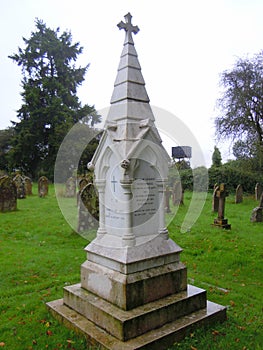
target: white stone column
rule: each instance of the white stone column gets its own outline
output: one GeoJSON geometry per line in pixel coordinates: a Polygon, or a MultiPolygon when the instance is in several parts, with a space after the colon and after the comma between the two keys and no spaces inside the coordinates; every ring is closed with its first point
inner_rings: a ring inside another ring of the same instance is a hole
{"type": "Polygon", "coordinates": [[[161,236],[165,239],[168,239],[169,237],[168,231],[166,227],[165,220],[165,199],[164,192],[165,186],[167,181],[166,181],[162,179],[157,179],[156,182],[158,187],[159,203],[159,209],[158,207],[159,215],[159,233],[163,235],[161,236]]]}
{"type": "Polygon", "coordinates": [[[99,227],[97,231],[97,235],[98,237],[107,233],[105,225],[105,187],[106,181],[104,180],[97,180],[95,181],[99,196],[99,227]]]}
{"type": "Polygon", "coordinates": [[[120,183],[122,187],[124,190],[123,194],[125,195],[124,207],[125,225],[124,230],[124,234],[122,238],[122,242],[123,246],[135,246],[135,236],[132,229],[133,225],[132,219],[133,215],[132,198],[132,193],[131,188],[133,180],[129,179],[127,180],[121,180],[120,183]]]}

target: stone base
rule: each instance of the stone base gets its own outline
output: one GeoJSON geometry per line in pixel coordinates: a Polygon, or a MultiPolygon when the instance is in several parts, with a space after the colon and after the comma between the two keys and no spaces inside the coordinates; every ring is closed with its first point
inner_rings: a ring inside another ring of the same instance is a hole
{"type": "Polygon", "coordinates": [[[214,222],[213,226],[214,226],[225,229],[231,229],[231,224],[228,224],[228,220],[226,219],[220,219],[216,218],[218,219],[214,219],[214,222]]]}
{"type": "MultiPolygon", "coordinates": [[[[200,326],[219,321],[225,321],[226,317],[226,308],[214,303],[208,301],[205,307],[189,314],[189,315],[182,316],[155,329],[149,330],[138,336],[125,341],[119,339],[103,329],[77,311],[72,309],[63,302],[63,298],[49,303],[47,305],[54,317],[71,329],[84,335],[91,346],[98,347],[102,350],[159,350],[166,349],[175,342],[180,342],[187,334],[187,333],[200,326]]],[[[126,318],[129,319],[128,314],[132,317],[133,310],[127,312],[126,318]]],[[[103,300],[99,299],[98,303],[103,300]]]]}

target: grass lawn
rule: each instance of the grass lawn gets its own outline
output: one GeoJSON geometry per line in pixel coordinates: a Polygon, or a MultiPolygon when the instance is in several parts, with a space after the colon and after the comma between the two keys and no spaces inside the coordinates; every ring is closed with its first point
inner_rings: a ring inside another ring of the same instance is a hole
{"type": "MultiPolygon", "coordinates": [[[[87,240],[73,232],[61,213],[52,186],[46,199],[36,196],[37,190],[35,185],[33,191],[34,195],[18,202],[18,211],[10,213],[0,213],[0,258],[1,268],[0,291],[0,348],[11,350],[48,349],[71,349],[82,350],[87,349],[85,339],[75,334],[53,319],[46,309],[45,302],[63,297],[63,286],[80,282],[80,266],[86,259],[83,248],[88,244],[87,240]]],[[[179,208],[175,217],[169,224],[170,235],[184,250],[180,258],[188,266],[188,279],[190,283],[207,290],[208,300],[228,306],[228,320],[222,324],[216,324],[206,329],[201,328],[191,334],[182,342],[174,345],[171,349],[176,350],[234,349],[243,350],[256,350],[263,349],[262,287],[263,281],[263,268],[262,264],[263,252],[263,223],[250,223],[251,210],[258,204],[248,195],[241,204],[234,204],[234,196],[229,196],[226,201],[226,216],[232,226],[231,231],[226,231],[210,226],[217,214],[211,213],[211,194],[208,197],[201,215],[191,229],[185,233],[180,233],[180,227],[190,202],[191,194],[185,193],[185,205],[179,208]]],[[[173,214],[169,214],[167,221],[173,219],[173,214]]]]}

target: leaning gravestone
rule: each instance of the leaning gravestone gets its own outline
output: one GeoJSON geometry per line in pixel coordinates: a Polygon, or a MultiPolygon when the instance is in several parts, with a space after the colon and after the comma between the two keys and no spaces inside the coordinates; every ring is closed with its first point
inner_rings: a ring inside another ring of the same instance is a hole
{"type": "Polygon", "coordinates": [[[16,186],[17,190],[17,197],[18,199],[22,199],[26,198],[26,191],[24,179],[20,174],[17,174],[13,179],[14,182],[16,186]]]}
{"type": "Polygon", "coordinates": [[[72,177],[71,177],[66,181],[65,196],[65,197],[70,198],[75,197],[76,193],[76,182],[74,178],[72,177]]]}
{"type": "Polygon", "coordinates": [[[257,183],[255,187],[255,198],[258,202],[260,200],[262,193],[263,192],[262,187],[260,183],[257,183]]]}
{"type": "Polygon", "coordinates": [[[16,211],[17,207],[17,190],[16,186],[14,182],[9,176],[5,175],[0,177],[0,212],[16,211]]]}
{"type": "Polygon", "coordinates": [[[41,176],[38,181],[38,193],[39,197],[45,197],[48,193],[48,180],[45,176],[41,176]]]}
{"type": "Polygon", "coordinates": [[[214,226],[219,227],[225,229],[231,229],[231,225],[227,223],[229,222],[228,221],[225,217],[224,219],[225,205],[225,199],[228,195],[228,190],[227,192],[225,184],[220,184],[218,190],[216,191],[216,195],[219,200],[218,209],[218,216],[215,220],[214,218],[214,226]]]}
{"type": "Polygon", "coordinates": [[[212,211],[214,212],[218,212],[219,202],[219,197],[217,195],[217,191],[219,190],[219,186],[216,184],[215,183],[214,188],[212,200],[212,211]]]}
{"type": "Polygon", "coordinates": [[[32,192],[32,180],[28,177],[24,177],[25,189],[26,195],[30,195],[34,194],[32,192]]]}
{"type": "Polygon", "coordinates": [[[226,308],[206,300],[206,290],[187,284],[187,268],[180,260],[181,248],[170,238],[165,223],[165,190],[168,173],[168,165],[170,158],[163,146],[154,122],[155,119],[150,105],[133,40],[132,33],[137,33],[139,29],[131,23],[131,16],[129,12],[125,17],[126,23],[120,22],[118,27],[125,30],[125,40],[111,101],[111,105],[106,119],[104,132],[90,165],[90,169],[94,168],[96,185],[99,195],[99,225],[96,238],[86,247],[87,259],[81,266],[81,283],[64,287],[64,298],[48,303],[48,306],[56,317],[77,331],[84,333],[89,342],[96,348],[141,350],[146,349],[165,349],[181,339],[194,327],[226,319],[226,308]]]}
{"type": "Polygon", "coordinates": [[[237,204],[243,202],[243,189],[242,185],[239,184],[236,189],[235,202],[237,204]]]}
{"type": "Polygon", "coordinates": [[[253,209],[250,219],[251,222],[262,222],[263,220],[263,192],[261,195],[259,206],[253,209]]]}
{"type": "Polygon", "coordinates": [[[93,229],[98,227],[99,213],[99,202],[97,192],[95,187],[91,182],[82,189],[79,196],[78,209],[78,232],[89,231],[87,230],[93,229]]]}

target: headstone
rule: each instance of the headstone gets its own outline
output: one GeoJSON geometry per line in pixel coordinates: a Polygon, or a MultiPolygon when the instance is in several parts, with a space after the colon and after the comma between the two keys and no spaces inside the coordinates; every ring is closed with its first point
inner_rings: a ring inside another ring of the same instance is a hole
{"type": "Polygon", "coordinates": [[[212,211],[214,212],[218,212],[219,204],[219,197],[217,195],[217,191],[219,190],[219,186],[216,184],[214,187],[213,195],[212,200],[212,211]]]}
{"type": "Polygon", "coordinates": [[[259,206],[253,209],[250,219],[251,222],[262,222],[263,220],[263,194],[262,192],[260,199],[259,206]]]}
{"type": "Polygon", "coordinates": [[[174,184],[172,194],[172,199],[173,205],[179,205],[184,203],[183,196],[184,195],[181,183],[180,181],[176,181],[174,184]]]}
{"type": "Polygon", "coordinates": [[[97,192],[95,186],[91,183],[89,183],[81,190],[79,198],[78,209],[78,232],[88,231],[88,230],[92,229],[97,228],[98,224],[99,216],[99,202],[97,192]]]}
{"type": "Polygon", "coordinates": [[[72,177],[71,177],[66,181],[65,196],[65,197],[70,198],[75,197],[76,193],[76,182],[74,178],[72,177]]]}
{"type": "Polygon", "coordinates": [[[255,187],[255,200],[259,201],[263,191],[262,187],[260,183],[257,183],[255,187]]]}
{"type": "Polygon", "coordinates": [[[231,229],[231,225],[227,223],[229,222],[228,221],[225,217],[224,219],[225,205],[225,199],[228,195],[228,190],[227,192],[225,184],[220,184],[218,189],[216,192],[216,196],[217,196],[219,200],[218,209],[218,216],[215,220],[214,218],[214,226],[216,226],[225,229],[231,229]]]}
{"type": "Polygon", "coordinates": [[[13,179],[14,182],[16,186],[17,190],[17,197],[18,199],[22,199],[26,198],[26,191],[24,179],[20,174],[17,174],[13,179]]]}
{"type": "Polygon", "coordinates": [[[48,180],[45,176],[41,176],[38,181],[38,193],[39,197],[45,197],[48,193],[48,180]]]}
{"type": "Polygon", "coordinates": [[[32,180],[28,177],[24,177],[25,189],[26,195],[30,195],[34,194],[32,192],[32,180]]]}
{"type": "Polygon", "coordinates": [[[243,201],[243,189],[242,185],[239,184],[236,189],[235,202],[236,204],[244,202],[243,201]]]}
{"type": "Polygon", "coordinates": [[[166,213],[170,213],[171,212],[170,205],[171,190],[170,190],[169,186],[166,186],[165,195],[165,211],[166,213]]]}
{"type": "Polygon", "coordinates": [[[17,207],[17,190],[16,186],[14,182],[9,176],[5,175],[0,177],[0,212],[16,211],[17,207]]]}
{"type": "Polygon", "coordinates": [[[139,29],[131,24],[131,14],[125,16],[126,22],[120,22],[118,27],[125,30],[125,40],[104,132],[91,162],[94,166],[95,182],[99,195],[99,226],[96,238],[86,247],[87,259],[81,267],[81,283],[64,287],[64,298],[47,304],[53,314],[75,329],[84,333],[94,347],[101,347],[109,350],[124,349],[165,349],[181,339],[195,326],[207,324],[213,321],[226,320],[226,308],[207,301],[205,290],[192,286],[187,286],[187,269],[180,260],[181,248],[171,239],[165,226],[165,191],[170,158],[163,146],[154,122],[154,117],[150,105],[133,40],[132,33],[137,33],[139,29]]]}

